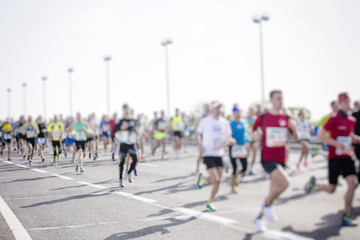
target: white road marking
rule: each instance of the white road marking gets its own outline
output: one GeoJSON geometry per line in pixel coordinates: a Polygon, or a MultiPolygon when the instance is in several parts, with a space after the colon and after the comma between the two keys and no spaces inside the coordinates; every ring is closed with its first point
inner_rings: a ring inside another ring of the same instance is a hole
{"type": "Polygon", "coordinates": [[[149,167],[158,168],[158,165],[144,163],[140,163],[139,167],[140,166],[145,166],[149,167]]]}
{"type": "Polygon", "coordinates": [[[101,189],[105,189],[108,188],[100,185],[93,184],[86,182],[78,181],[78,183],[92,187],[101,189]]]}
{"type": "Polygon", "coordinates": [[[0,211],[14,235],[15,239],[24,240],[31,240],[31,237],[18,219],[6,203],[0,195],[0,211]]]}
{"type": "Polygon", "coordinates": [[[2,162],[10,164],[15,164],[13,162],[9,161],[2,161],[2,162]]]}
{"type": "Polygon", "coordinates": [[[123,196],[127,198],[135,199],[136,200],[146,203],[155,203],[158,201],[151,199],[147,198],[139,196],[138,196],[131,194],[123,192],[115,192],[115,194],[123,196]]]}
{"type": "Polygon", "coordinates": [[[237,222],[234,220],[219,216],[214,215],[207,213],[205,213],[191,209],[185,208],[179,207],[181,208],[171,208],[172,211],[174,211],[188,215],[196,217],[200,219],[208,220],[208,221],[220,223],[224,225],[235,223],[237,222]]]}
{"type": "Polygon", "coordinates": [[[73,178],[65,176],[58,174],[50,174],[53,176],[66,180],[75,180],[73,178]]]}
{"type": "Polygon", "coordinates": [[[31,169],[31,170],[42,173],[47,173],[47,171],[38,169],[31,169]]]}
{"type": "Polygon", "coordinates": [[[29,168],[29,166],[27,166],[19,164],[16,164],[14,165],[20,167],[25,168],[29,168]]]}
{"type": "Polygon", "coordinates": [[[298,240],[312,240],[312,238],[309,238],[293,234],[293,233],[277,231],[268,231],[263,234],[263,235],[270,238],[277,239],[281,239],[298,240]]]}

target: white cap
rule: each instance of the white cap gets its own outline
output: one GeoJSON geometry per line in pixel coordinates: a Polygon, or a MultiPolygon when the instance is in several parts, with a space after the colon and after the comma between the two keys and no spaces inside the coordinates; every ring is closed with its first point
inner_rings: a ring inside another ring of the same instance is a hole
{"type": "Polygon", "coordinates": [[[219,101],[215,101],[211,104],[211,108],[214,109],[222,105],[219,101]]]}

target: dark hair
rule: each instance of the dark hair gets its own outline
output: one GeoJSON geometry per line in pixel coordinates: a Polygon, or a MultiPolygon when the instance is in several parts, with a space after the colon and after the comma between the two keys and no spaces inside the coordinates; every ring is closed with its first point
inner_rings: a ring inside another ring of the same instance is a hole
{"type": "Polygon", "coordinates": [[[330,105],[333,106],[337,103],[336,102],[334,99],[333,102],[332,100],[330,105]]]}
{"type": "Polygon", "coordinates": [[[122,107],[123,109],[128,108],[129,108],[128,104],[124,104],[122,107]]]}
{"type": "Polygon", "coordinates": [[[272,99],[275,94],[280,93],[281,95],[282,91],[280,90],[272,90],[270,93],[270,98],[272,99]]]}
{"type": "Polygon", "coordinates": [[[304,113],[303,109],[302,111],[301,109],[298,114],[299,118],[302,112],[304,115],[304,113]]]}

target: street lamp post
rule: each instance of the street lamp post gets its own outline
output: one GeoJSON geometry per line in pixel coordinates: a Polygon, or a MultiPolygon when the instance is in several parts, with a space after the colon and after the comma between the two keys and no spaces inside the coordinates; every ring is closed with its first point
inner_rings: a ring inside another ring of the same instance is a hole
{"type": "Polygon", "coordinates": [[[42,76],[43,86],[43,112],[44,120],[46,120],[46,86],[45,86],[47,78],[44,76],[43,78],[42,76]]]}
{"type": "Polygon", "coordinates": [[[167,100],[167,114],[169,118],[170,116],[170,108],[170,93],[169,76],[169,65],[168,54],[168,50],[167,46],[171,44],[172,44],[172,40],[168,39],[161,42],[161,45],[164,46],[165,52],[165,64],[166,78],[166,82],[167,100]]]}
{"type": "Polygon", "coordinates": [[[111,56],[107,56],[103,58],[105,59],[104,60],[106,64],[106,73],[107,89],[107,115],[110,116],[110,86],[109,69],[109,61],[112,60],[111,56]]]}
{"type": "Polygon", "coordinates": [[[68,70],[69,76],[69,110],[70,116],[73,116],[73,110],[72,105],[73,107],[72,96],[72,77],[71,75],[74,70],[73,68],[69,68],[68,70]]]}
{"type": "Polygon", "coordinates": [[[8,118],[11,118],[11,102],[10,104],[11,99],[10,95],[11,93],[11,89],[9,88],[7,89],[8,97],[8,107],[7,105],[8,109],[8,118]]]}
{"type": "Polygon", "coordinates": [[[27,84],[25,83],[22,84],[23,88],[23,111],[25,118],[26,116],[26,88],[27,84]]]}
{"type": "Polygon", "coordinates": [[[253,18],[253,22],[257,24],[259,24],[260,42],[260,59],[261,77],[261,111],[264,112],[265,108],[265,96],[264,77],[264,72],[263,53],[263,42],[262,23],[264,21],[268,21],[270,17],[269,16],[268,14],[264,13],[261,16],[257,15],[256,14],[253,18]]]}

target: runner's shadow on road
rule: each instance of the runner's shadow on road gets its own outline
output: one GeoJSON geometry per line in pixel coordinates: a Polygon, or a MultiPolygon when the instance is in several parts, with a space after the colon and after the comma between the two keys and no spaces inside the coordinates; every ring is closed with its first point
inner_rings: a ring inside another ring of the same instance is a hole
{"type": "Polygon", "coordinates": [[[162,179],[155,181],[152,183],[157,183],[169,181],[178,180],[186,179],[187,178],[192,177],[195,175],[193,174],[189,174],[191,175],[180,176],[172,178],[162,179]]]}
{"type": "Polygon", "coordinates": [[[287,203],[289,201],[291,201],[303,198],[304,197],[309,196],[311,195],[320,193],[321,191],[316,189],[309,193],[308,194],[303,191],[300,193],[293,195],[292,195],[288,197],[281,197],[276,201],[275,205],[279,205],[287,203]]]}
{"type": "Polygon", "coordinates": [[[174,194],[180,192],[196,190],[196,188],[194,185],[184,186],[182,185],[186,183],[186,181],[184,181],[173,185],[155,189],[146,191],[139,192],[135,193],[135,195],[150,194],[157,192],[165,191],[164,192],[164,194],[174,194]]]}
{"type": "Polygon", "coordinates": [[[19,179],[7,182],[3,182],[5,183],[9,183],[22,182],[28,182],[33,181],[42,180],[50,178],[54,178],[56,176],[49,176],[45,177],[41,177],[33,178],[29,178],[19,179]]]}
{"type": "Polygon", "coordinates": [[[174,218],[169,219],[171,223],[159,225],[156,225],[137,230],[138,231],[125,232],[114,234],[105,239],[107,240],[111,240],[115,239],[122,240],[132,239],[141,238],[154,234],[158,232],[162,235],[171,233],[168,229],[169,228],[188,223],[196,219],[196,217],[192,217],[186,220],[178,220],[174,218]]]}
{"type": "MultiPolygon", "coordinates": [[[[320,227],[310,232],[304,232],[295,230],[292,226],[288,226],[283,228],[282,231],[296,233],[294,234],[300,235],[305,237],[309,237],[315,239],[328,239],[328,238],[340,236],[340,232],[341,228],[340,221],[343,214],[343,213],[344,212],[340,211],[338,212],[329,214],[321,218],[321,222],[316,224],[316,226],[320,226],[320,227]]],[[[358,207],[353,209],[353,217],[356,217],[360,215],[360,207],[358,207]]],[[[357,231],[355,226],[354,231],[357,231]]]]}

